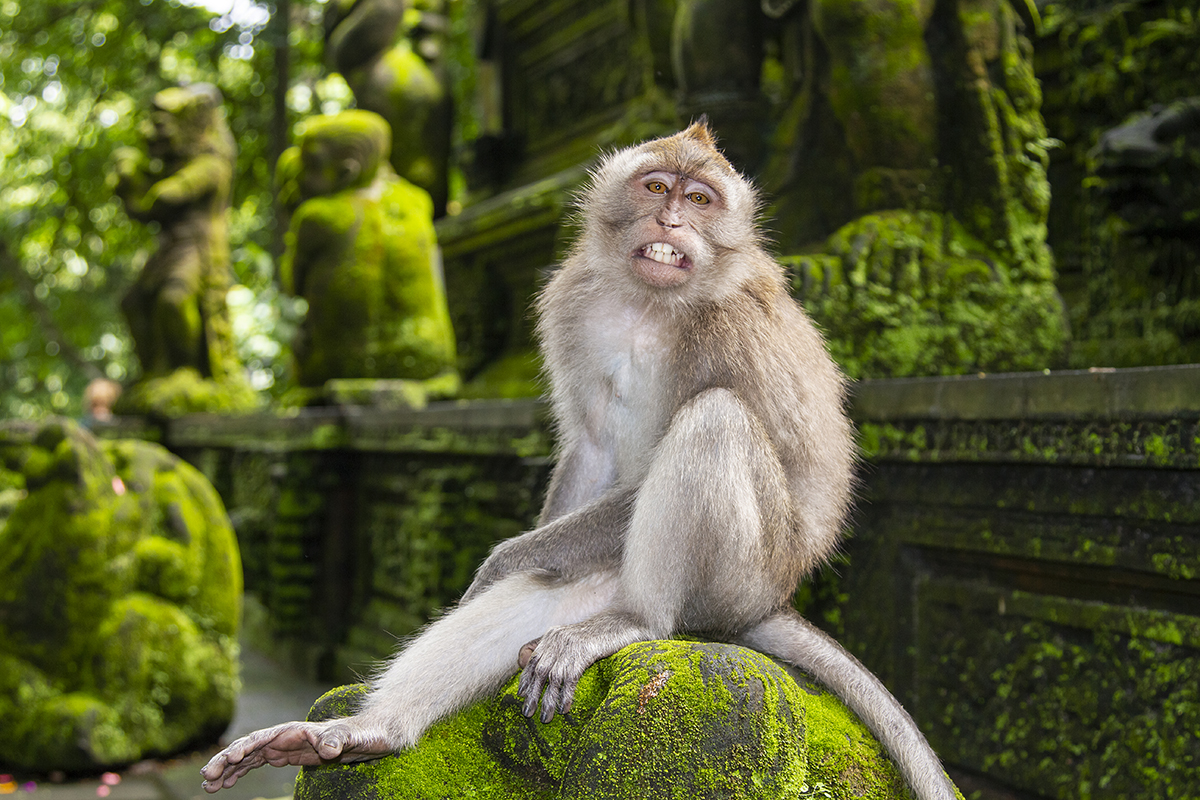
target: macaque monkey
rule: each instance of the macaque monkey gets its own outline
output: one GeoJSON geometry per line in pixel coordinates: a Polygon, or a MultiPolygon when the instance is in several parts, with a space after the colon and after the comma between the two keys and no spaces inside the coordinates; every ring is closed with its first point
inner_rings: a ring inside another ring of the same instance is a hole
{"type": "Polygon", "coordinates": [[[357,715],[318,723],[292,722],[247,735],[216,755],[202,771],[208,792],[231,786],[255,766],[369,760],[414,745],[432,723],[497,690],[520,665],[524,714],[546,720],[570,710],[577,681],[588,666],[630,644],[689,632],[739,643],[797,666],[836,692],[883,742],[920,800],[951,800],[956,794],[933,751],[887,689],[839,645],[796,613],[789,604],[800,579],[827,559],[836,546],[851,498],[854,449],[851,427],[843,411],[844,383],[815,328],[789,295],[781,268],[763,251],[755,190],[723,157],[703,120],[672,136],[613,153],[603,160],[581,198],[582,234],[538,300],[539,329],[562,446],[537,529],[498,544],[456,608],[430,625],[380,673],[357,715]]]}

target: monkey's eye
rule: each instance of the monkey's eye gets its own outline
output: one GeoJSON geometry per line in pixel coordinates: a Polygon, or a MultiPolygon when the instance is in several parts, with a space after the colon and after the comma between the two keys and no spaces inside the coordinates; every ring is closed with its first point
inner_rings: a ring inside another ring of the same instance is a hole
{"type": "Polygon", "coordinates": [[[646,184],[646,188],[653,193],[658,194],[662,194],[667,192],[667,187],[662,181],[652,180],[646,184]]]}
{"type": "Polygon", "coordinates": [[[698,205],[705,205],[710,202],[710,198],[706,195],[700,192],[690,192],[687,196],[692,202],[698,205]]]}

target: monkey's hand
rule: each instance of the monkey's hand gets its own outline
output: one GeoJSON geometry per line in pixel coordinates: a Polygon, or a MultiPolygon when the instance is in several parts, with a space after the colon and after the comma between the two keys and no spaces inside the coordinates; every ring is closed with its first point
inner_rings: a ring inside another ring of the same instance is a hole
{"type": "Polygon", "coordinates": [[[201,770],[204,790],[210,793],[234,786],[237,781],[251,770],[264,765],[279,766],[297,765],[308,766],[331,763],[349,763],[374,759],[395,751],[384,729],[363,724],[358,718],[349,717],[319,723],[291,722],[254,732],[237,740],[212,758],[201,770]]]}

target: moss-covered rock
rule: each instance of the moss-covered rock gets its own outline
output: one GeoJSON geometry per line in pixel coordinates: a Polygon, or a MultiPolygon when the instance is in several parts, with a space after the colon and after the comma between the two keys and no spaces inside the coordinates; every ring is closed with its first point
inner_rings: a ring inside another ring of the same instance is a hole
{"type": "MultiPolygon", "coordinates": [[[[370,763],[306,768],[297,782],[297,800],[352,797],[394,800],[443,797],[518,798],[674,798],[715,797],[762,798],[906,798],[902,779],[875,739],[838,700],[797,673],[790,674],[766,656],[732,645],[679,641],[658,641],[633,645],[591,667],[581,679],[572,711],[546,724],[523,716],[515,678],[499,693],[432,727],[416,748],[370,763]]],[[[309,719],[325,719],[352,713],[366,687],[348,686],[329,693],[315,705],[309,719]]]]}
{"type": "Polygon", "coordinates": [[[156,445],[138,441],[99,442],[70,421],[49,422],[24,442],[2,439],[6,462],[17,465],[24,480],[22,494],[0,532],[0,712],[7,733],[0,742],[0,763],[31,770],[87,770],[173,752],[192,742],[215,738],[231,720],[236,692],[236,637],[241,598],[241,572],[236,542],[217,493],[197,471],[156,445]]]}

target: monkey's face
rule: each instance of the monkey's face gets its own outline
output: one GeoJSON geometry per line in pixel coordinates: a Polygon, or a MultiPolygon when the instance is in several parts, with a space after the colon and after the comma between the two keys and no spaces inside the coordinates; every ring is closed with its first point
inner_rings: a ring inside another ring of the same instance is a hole
{"type": "Polygon", "coordinates": [[[650,286],[664,288],[680,285],[690,279],[697,264],[703,266],[713,260],[712,248],[703,235],[711,226],[714,218],[722,213],[724,206],[722,197],[711,185],[685,175],[657,169],[637,176],[629,182],[630,203],[635,210],[636,217],[628,232],[627,246],[634,274],[650,286]]]}
{"type": "Polygon", "coordinates": [[[732,252],[757,246],[759,238],[755,224],[758,203],[752,186],[733,169],[716,148],[708,130],[696,124],[682,133],[611,154],[593,176],[592,186],[582,199],[585,223],[584,248],[608,263],[616,257],[629,266],[624,272],[640,290],[679,298],[716,296],[738,284],[738,260],[725,257],[732,252]]]}

